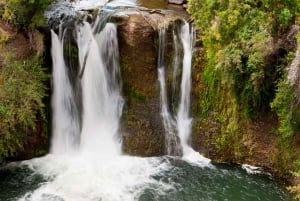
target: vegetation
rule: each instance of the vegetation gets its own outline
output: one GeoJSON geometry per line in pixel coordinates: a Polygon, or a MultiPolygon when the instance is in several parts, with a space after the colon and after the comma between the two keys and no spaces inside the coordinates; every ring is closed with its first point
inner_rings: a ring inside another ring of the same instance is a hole
{"type": "Polygon", "coordinates": [[[202,75],[205,90],[199,100],[198,106],[202,118],[208,118],[212,113],[221,124],[221,132],[218,137],[216,146],[221,154],[225,151],[231,153],[232,157],[238,159],[243,157],[242,136],[243,130],[247,121],[252,122],[261,112],[270,112],[272,102],[272,107],[278,115],[280,122],[279,134],[281,138],[286,138],[299,131],[299,108],[294,99],[292,93],[293,89],[287,85],[284,81],[279,82],[282,78],[284,73],[284,69],[288,64],[287,55],[286,51],[276,51],[274,45],[282,35],[284,35],[290,26],[294,24],[300,10],[300,2],[297,0],[278,0],[274,1],[266,0],[257,1],[253,0],[248,0],[244,1],[238,0],[190,0],[188,10],[191,14],[197,26],[200,30],[205,52],[206,63],[202,75]]]}
{"type": "MultiPolygon", "coordinates": [[[[284,40],[284,36],[292,24],[299,23],[300,15],[300,1],[296,0],[244,0],[190,0],[188,9],[201,33],[201,38],[204,48],[205,66],[201,73],[202,80],[200,88],[201,92],[198,105],[199,115],[207,121],[213,117],[220,125],[220,131],[216,139],[216,146],[220,156],[225,157],[229,156],[235,160],[243,159],[244,150],[243,133],[247,133],[247,126],[262,113],[276,114],[279,122],[278,128],[275,132],[277,137],[276,151],[270,157],[275,168],[283,173],[295,172],[295,175],[300,176],[300,149],[298,141],[300,132],[300,118],[299,89],[298,84],[293,85],[289,82],[286,71],[294,56],[294,50],[276,46],[280,40],[284,40]]],[[[300,196],[299,186],[289,188],[300,196]]]]}
{"type": "Polygon", "coordinates": [[[0,0],[0,16],[2,24],[0,26],[5,22],[4,29],[0,28],[0,48],[6,51],[2,51],[0,57],[0,149],[0,163],[4,161],[6,157],[12,157],[24,149],[25,144],[31,143],[30,139],[34,139],[34,135],[41,135],[44,131],[43,125],[46,121],[44,103],[43,103],[46,92],[45,81],[47,77],[42,66],[43,60],[41,47],[37,47],[43,39],[33,38],[41,35],[36,33],[35,29],[45,25],[44,9],[53,1],[51,0],[0,0]],[[28,43],[28,49],[22,49],[14,46],[19,42],[28,43]],[[31,39],[30,41],[25,38],[17,35],[21,31],[25,35],[31,32],[31,39]],[[15,28],[15,33],[13,33],[9,26],[15,28]],[[13,40],[19,41],[15,43],[14,44],[13,40]],[[13,52],[16,48],[17,52],[13,52]],[[38,51],[33,51],[34,48],[38,51]]]}
{"type": "Polygon", "coordinates": [[[53,0],[0,0],[0,4],[3,3],[4,8],[0,10],[2,10],[2,15],[2,19],[12,24],[17,28],[20,29],[25,28],[30,28],[32,29],[37,28],[44,25],[46,21],[44,14],[45,9],[46,9],[53,0]]]}
{"type": "Polygon", "coordinates": [[[22,62],[20,61],[9,61],[7,65],[3,66],[0,72],[0,129],[1,127],[0,136],[0,161],[9,156],[13,156],[17,150],[22,150],[24,139],[33,133],[37,128],[37,122],[45,121],[43,98],[45,95],[45,87],[43,83],[46,79],[46,75],[41,66],[41,57],[37,55],[33,58],[22,62]]]}

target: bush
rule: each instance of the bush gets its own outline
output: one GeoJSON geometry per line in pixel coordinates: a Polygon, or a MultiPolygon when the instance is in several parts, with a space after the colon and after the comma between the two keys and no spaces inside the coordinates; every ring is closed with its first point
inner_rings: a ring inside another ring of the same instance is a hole
{"type": "MultiPolygon", "coordinates": [[[[223,89],[229,90],[234,94],[234,98],[239,107],[239,112],[244,118],[253,119],[259,111],[269,110],[269,104],[273,100],[275,92],[275,82],[278,77],[279,72],[275,70],[276,67],[266,62],[266,58],[273,52],[271,45],[276,34],[273,30],[279,30],[292,24],[294,19],[300,8],[300,2],[296,0],[278,0],[274,1],[266,0],[261,1],[249,0],[245,1],[235,0],[227,0],[223,1],[213,0],[190,0],[188,10],[194,19],[196,24],[201,30],[203,43],[206,52],[207,65],[204,70],[204,81],[209,80],[207,89],[212,90],[209,94],[223,95],[219,91],[223,89]],[[215,75],[217,70],[220,79],[216,79],[215,75]],[[219,85],[219,87],[214,86],[219,85]]],[[[219,108],[221,97],[213,97],[211,101],[216,101],[210,104],[202,103],[207,112],[208,105],[219,108]]],[[[207,97],[202,98],[207,99],[207,97]]]]}
{"type": "MultiPolygon", "coordinates": [[[[280,79],[283,73],[282,66],[286,67],[287,63],[284,58],[286,57],[286,53],[281,54],[274,51],[274,43],[289,26],[295,23],[299,16],[300,2],[299,0],[222,0],[188,0],[188,9],[201,33],[201,39],[203,43],[206,61],[202,76],[205,91],[200,93],[198,107],[204,119],[211,112],[224,116],[231,121],[222,121],[220,137],[217,141],[217,148],[220,150],[227,150],[230,145],[241,144],[242,141],[238,133],[243,131],[243,123],[255,119],[258,114],[271,111],[270,104],[274,99],[276,93],[279,93],[272,106],[276,111],[282,123],[280,130],[283,136],[288,137],[298,130],[299,113],[291,94],[293,90],[283,85],[278,88],[283,88],[276,91],[278,79],[280,79]]],[[[232,152],[239,152],[243,149],[238,147],[232,152]]]]}
{"type": "Polygon", "coordinates": [[[271,105],[272,109],[277,113],[280,123],[279,129],[280,137],[284,140],[292,139],[291,138],[295,133],[299,133],[300,129],[300,110],[297,99],[296,100],[294,88],[290,85],[291,84],[284,79],[278,84],[278,89],[276,94],[276,98],[274,100],[271,105]]]}
{"type": "Polygon", "coordinates": [[[39,56],[35,56],[34,58],[23,62],[19,61],[7,61],[8,65],[3,66],[0,72],[0,150],[0,163],[6,156],[13,156],[17,150],[21,150],[23,146],[22,142],[37,129],[37,123],[45,121],[44,106],[42,99],[46,95],[44,82],[47,77],[41,66],[41,61],[39,56]]]}
{"type": "Polygon", "coordinates": [[[45,9],[49,6],[49,4],[53,2],[55,0],[4,0],[5,4],[4,11],[2,15],[2,19],[6,20],[14,25],[18,28],[28,27],[32,29],[45,25],[46,20],[44,14],[45,9]]]}

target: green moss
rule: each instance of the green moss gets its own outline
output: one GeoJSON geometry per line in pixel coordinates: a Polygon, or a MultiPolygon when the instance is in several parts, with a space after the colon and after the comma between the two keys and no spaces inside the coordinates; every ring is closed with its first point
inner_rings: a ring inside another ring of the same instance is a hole
{"type": "Polygon", "coordinates": [[[5,3],[4,10],[1,17],[4,20],[9,22],[19,29],[20,29],[25,26],[30,28],[33,29],[40,27],[44,27],[46,24],[46,19],[44,15],[44,10],[48,7],[50,3],[54,2],[56,0],[29,0],[31,1],[25,0],[4,0],[5,3]]]}
{"type": "Polygon", "coordinates": [[[130,91],[130,97],[135,100],[139,102],[145,102],[146,98],[146,96],[142,93],[138,91],[133,86],[130,91]]]}

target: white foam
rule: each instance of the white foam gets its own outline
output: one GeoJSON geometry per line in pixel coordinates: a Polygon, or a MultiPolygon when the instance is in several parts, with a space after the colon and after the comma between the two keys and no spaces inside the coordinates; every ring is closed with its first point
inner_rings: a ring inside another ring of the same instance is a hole
{"type": "Polygon", "coordinates": [[[260,167],[252,166],[248,164],[243,164],[242,167],[248,174],[261,174],[263,173],[260,167]]]}
{"type": "Polygon", "coordinates": [[[75,155],[63,155],[59,156],[51,155],[41,158],[34,159],[23,163],[32,169],[35,173],[40,174],[47,178],[48,182],[44,183],[36,190],[28,193],[18,200],[23,201],[48,201],[53,200],[76,201],[90,201],[94,200],[117,201],[129,201],[136,200],[142,194],[144,189],[150,187],[163,193],[168,192],[174,188],[172,184],[156,180],[151,177],[172,168],[168,161],[158,158],[143,158],[124,156],[115,157],[105,161],[101,160],[96,160],[88,155],[75,155]]]}
{"type": "Polygon", "coordinates": [[[193,165],[201,167],[210,167],[210,168],[214,167],[211,163],[211,159],[207,158],[203,156],[198,152],[189,147],[190,148],[186,148],[185,153],[186,154],[182,157],[182,161],[183,160],[193,165]]]}

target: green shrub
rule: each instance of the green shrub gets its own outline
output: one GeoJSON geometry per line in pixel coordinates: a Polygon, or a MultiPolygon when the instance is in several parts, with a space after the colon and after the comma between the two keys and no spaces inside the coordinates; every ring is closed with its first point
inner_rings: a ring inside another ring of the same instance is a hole
{"type": "Polygon", "coordinates": [[[277,87],[277,82],[281,77],[288,62],[284,59],[286,55],[276,55],[276,62],[273,61],[274,47],[274,43],[287,29],[291,25],[299,18],[300,1],[296,0],[263,0],[259,1],[253,0],[188,0],[188,10],[192,16],[196,25],[200,30],[201,37],[206,61],[203,70],[201,83],[203,92],[199,93],[198,107],[202,118],[208,117],[210,113],[215,113],[231,121],[221,121],[221,131],[217,140],[216,145],[219,151],[229,151],[231,155],[242,156],[243,151],[241,135],[238,133],[243,132],[244,123],[255,119],[258,114],[271,111],[270,104],[273,100],[272,107],[278,115],[281,123],[278,133],[284,138],[288,138],[298,131],[300,116],[300,112],[292,94],[293,89],[288,87],[282,82],[277,87]],[[279,87],[278,91],[275,90],[279,87]]]}
{"type": "Polygon", "coordinates": [[[45,25],[46,21],[44,14],[45,9],[49,6],[49,4],[53,2],[55,0],[4,0],[5,4],[4,11],[1,18],[11,23],[17,27],[17,28],[28,27],[32,29],[45,25]]]}
{"type": "Polygon", "coordinates": [[[13,156],[17,150],[21,150],[23,146],[22,142],[37,129],[37,123],[45,121],[44,106],[42,99],[46,96],[46,89],[44,83],[46,76],[41,65],[41,61],[39,56],[36,56],[30,60],[20,61],[7,61],[8,65],[3,66],[0,72],[0,137],[0,163],[6,156],[13,156]]]}
{"type": "Polygon", "coordinates": [[[279,23],[286,27],[289,25],[290,25],[291,19],[292,21],[292,16],[293,16],[289,9],[285,8],[283,8],[280,12],[278,16],[279,23]]]}

